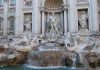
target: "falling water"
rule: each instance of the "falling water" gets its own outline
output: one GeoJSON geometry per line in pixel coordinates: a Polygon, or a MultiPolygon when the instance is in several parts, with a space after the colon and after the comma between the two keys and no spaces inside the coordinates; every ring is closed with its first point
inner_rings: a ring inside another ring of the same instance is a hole
{"type": "Polygon", "coordinates": [[[71,58],[73,62],[71,69],[76,69],[76,61],[77,57],[75,53],[73,56],[72,54],[72,58],[71,58]]]}

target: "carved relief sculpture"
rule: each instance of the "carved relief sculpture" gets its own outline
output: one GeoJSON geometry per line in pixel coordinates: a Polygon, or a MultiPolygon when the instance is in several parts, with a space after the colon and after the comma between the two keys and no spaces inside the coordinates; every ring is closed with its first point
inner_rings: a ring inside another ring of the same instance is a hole
{"type": "Polygon", "coordinates": [[[24,0],[24,5],[28,6],[32,6],[32,0],[24,0]]]}

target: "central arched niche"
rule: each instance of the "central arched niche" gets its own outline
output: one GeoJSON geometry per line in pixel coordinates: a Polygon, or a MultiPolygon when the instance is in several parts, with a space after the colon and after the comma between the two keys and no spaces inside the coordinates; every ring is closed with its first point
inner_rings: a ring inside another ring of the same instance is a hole
{"type": "MultiPolygon", "coordinates": [[[[46,17],[45,22],[46,22],[46,29],[47,31],[46,32],[48,32],[48,26],[49,24],[47,23],[47,20],[48,20],[48,15],[50,15],[51,13],[54,12],[54,15],[55,15],[57,22],[57,26],[60,32],[63,32],[63,27],[62,26],[63,26],[63,22],[62,22],[63,20],[61,19],[61,14],[63,13],[62,9],[63,9],[63,5],[64,3],[63,3],[63,0],[45,0],[45,2],[44,2],[45,17],[46,17]],[[60,27],[60,28],[59,27],[60,27]],[[61,27],[62,27],[62,28],[61,27]]],[[[63,17],[62,18],[63,18],[63,17]]]]}
{"type": "Polygon", "coordinates": [[[59,9],[62,7],[63,1],[64,0],[45,0],[45,1],[44,5],[46,9],[56,9],[54,8],[59,9]]]}

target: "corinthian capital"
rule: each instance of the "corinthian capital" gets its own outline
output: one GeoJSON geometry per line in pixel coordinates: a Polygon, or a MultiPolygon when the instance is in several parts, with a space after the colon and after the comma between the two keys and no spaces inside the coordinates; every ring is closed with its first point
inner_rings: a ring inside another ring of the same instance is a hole
{"type": "Polygon", "coordinates": [[[9,2],[9,0],[4,0],[4,2],[9,2]]]}

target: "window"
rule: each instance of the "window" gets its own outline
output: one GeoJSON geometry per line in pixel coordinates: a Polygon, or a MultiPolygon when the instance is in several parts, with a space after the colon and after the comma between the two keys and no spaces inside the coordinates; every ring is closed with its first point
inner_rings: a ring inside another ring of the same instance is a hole
{"type": "Polygon", "coordinates": [[[2,30],[2,25],[3,19],[4,18],[0,17],[0,30],[2,30]]]}
{"type": "Polygon", "coordinates": [[[15,17],[14,16],[10,16],[9,19],[9,29],[12,30],[14,29],[14,25],[15,19],[14,20],[15,17]]]}
{"type": "Polygon", "coordinates": [[[16,0],[11,0],[10,4],[11,3],[12,4],[16,4],[16,0]]]}
{"type": "Polygon", "coordinates": [[[3,3],[3,0],[0,0],[0,5],[4,4],[3,3]]]}

